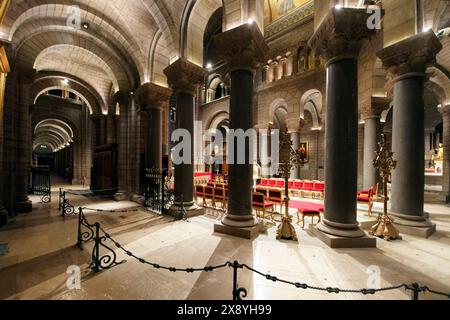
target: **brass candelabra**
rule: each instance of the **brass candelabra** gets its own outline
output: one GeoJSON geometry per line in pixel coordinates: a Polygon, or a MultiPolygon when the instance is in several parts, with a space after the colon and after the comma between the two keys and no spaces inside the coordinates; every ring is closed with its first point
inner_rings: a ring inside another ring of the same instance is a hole
{"type": "Polygon", "coordinates": [[[282,217],[281,223],[278,228],[276,238],[278,239],[298,241],[297,235],[294,227],[292,224],[292,219],[289,213],[289,186],[288,184],[292,169],[296,167],[300,167],[304,165],[304,162],[299,155],[297,151],[292,148],[293,144],[287,129],[280,132],[280,163],[279,172],[285,182],[285,196],[284,200],[285,208],[285,213],[282,217]]]}
{"type": "Polygon", "coordinates": [[[383,181],[383,196],[384,208],[383,213],[379,215],[377,224],[372,227],[369,233],[371,235],[379,237],[383,237],[386,241],[397,239],[399,238],[399,232],[393,223],[393,219],[388,214],[388,194],[387,185],[392,172],[397,167],[397,161],[393,159],[393,152],[389,151],[386,145],[386,137],[383,133],[381,136],[381,141],[379,144],[379,150],[375,152],[376,156],[373,162],[374,167],[378,170],[383,181]]]}

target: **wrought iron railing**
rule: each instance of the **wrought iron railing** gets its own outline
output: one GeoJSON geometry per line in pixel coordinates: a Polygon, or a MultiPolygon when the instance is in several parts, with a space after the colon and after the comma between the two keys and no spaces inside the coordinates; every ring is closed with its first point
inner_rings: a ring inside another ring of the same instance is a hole
{"type": "Polygon", "coordinates": [[[51,187],[50,166],[41,166],[39,167],[30,167],[28,173],[28,193],[33,195],[37,195],[41,197],[41,202],[46,204],[47,203],[51,203],[51,187]]]}
{"type": "Polygon", "coordinates": [[[143,264],[150,266],[154,268],[171,272],[184,272],[188,273],[203,272],[212,272],[218,269],[228,268],[232,268],[232,300],[241,300],[247,297],[248,293],[247,289],[239,286],[238,281],[238,271],[244,269],[262,277],[269,281],[282,283],[293,286],[298,289],[319,291],[331,294],[349,293],[366,295],[374,295],[378,293],[402,289],[411,293],[411,300],[419,300],[421,294],[428,292],[432,294],[441,296],[450,299],[450,293],[441,292],[431,289],[427,286],[422,286],[417,283],[408,284],[404,284],[376,289],[370,288],[366,288],[357,290],[353,289],[344,289],[333,287],[324,287],[312,286],[306,283],[289,281],[272,275],[264,273],[238,261],[228,261],[221,264],[208,266],[197,268],[192,267],[188,268],[171,267],[152,262],[136,255],[132,252],[126,249],[121,243],[117,241],[103,228],[99,222],[92,224],[86,218],[84,211],[90,211],[100,213],[109,212],[111,213],[136,211],[140,208],[135,209],[121,210],[105,210],[85,208],[79,208],[78,213],[78,229],[77,242],[76,246],[83,251],[83,243],[93,241],[94,245],[92,250],[90,266],[94,272],[98,272],[109,269],[113,267],[126,262],[126,260],[117,261],[117,253],[105,243],[109,241],[119,250],[124,252],[127,256],[134,259],[143,264]]]}

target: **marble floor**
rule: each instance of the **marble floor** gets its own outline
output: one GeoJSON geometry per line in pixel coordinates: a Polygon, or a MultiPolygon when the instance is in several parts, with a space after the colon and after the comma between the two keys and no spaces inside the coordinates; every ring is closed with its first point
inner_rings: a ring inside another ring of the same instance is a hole
{"type": "MultiPolygon", "coordinates": [[[[142,210],[117,213],[87,213],[86,217],[91,223],[98,222],[110,233],[112,237],[138,256],[162,265],[178,267],[201,267],[237,260],[263,272],[288,280],[321,287],[338,287],[348,289],[360,289],[377,283],[382,287],[417,282],[439,291],[450,292],[450,208],[439,203],[427,204],[427,210],[438,227],[438,233],[426,240],[404,235],[402,241],[386,242],[378,239],[378,247],[374,249],[330,249],[307,231],[296,226],[299,242],[275,240],[276,226],[265,222],[266,230],[256,240],[251,241],[213,233],[213,225],[220,221],[221,213],[209,210],[205,216],[193,218],[188,221],[178,221],[142,210]],[[373,276],[372,271],[379,272],[379,277],[373,276]]],[[[111,269],[98,273],[90,272],[89,265],[92,243],[87,243],[83,252],[74,246],[77,234],[77,217],[61,217],[58,212],[57,187],[55,187],[53,204],[49,205],[40,204],[38,198],[34,198],[33,212],[19,216],[10,224],[0,230],[0,242],[7,251],[0,250],[0,299],[219,299],[231,299],[232,285],[232,269],[227,267],[213,272],[189,273],[175,273],[153,268],[129,257],[117,250],[118,259],[128,261],[111,269]],[[67,289],[68,271],[69,266],[79,266],[81,273],[81,289],[67,289]]],[[[354,294],[331,294],[318,291],[298,289],[282,283],[269,281],[246,270],[240,270],[238,285],[248,289],[248,299],[410,299],[410,294],[403,290],[389,291],[370,296],[354,294]]],[[[84,206],[105,209],[119,209],[136,208],[136,203],[92,198],[76,195],[69,195],[70,201],[75,207],[84,206]]],[[[443,299],[429,293],[421,295],[421,299],[443,299]]],[[[360,211],[361,219],[367,219],[366,213],[360,211]]]]}

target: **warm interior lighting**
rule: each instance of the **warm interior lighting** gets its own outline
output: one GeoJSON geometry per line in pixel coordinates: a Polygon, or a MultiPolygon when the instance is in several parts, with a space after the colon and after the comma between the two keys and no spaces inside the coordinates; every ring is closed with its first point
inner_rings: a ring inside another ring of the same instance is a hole
{"type": "Polygon", "coordinates": [[[248,25],[253,25],[254,21],[254,19],[253,18],[249,18],[248,21],[248,25]]]}

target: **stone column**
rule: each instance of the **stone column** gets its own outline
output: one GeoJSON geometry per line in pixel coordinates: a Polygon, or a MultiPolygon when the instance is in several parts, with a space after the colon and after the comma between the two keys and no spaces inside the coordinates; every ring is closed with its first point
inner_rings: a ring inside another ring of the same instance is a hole
{"type": "Polygon", "coordinates": [[[381,114],[389,105],[389,101],[387,98],[377,97],[372,97],[370,105],[363,112],[363,116],[365,121],[364,130],[364,144],[363,177],[363,189],[367,190],[375,186],[376,184],[381,182],[381,178],[378,172],[373,165],[373,161],[375,156],[375,151],[378,150],[378,144],[380,140],[381,130],[381,114]]]}
{"type": "Polygon", "coordinates": [[[442,49],[442,45],[432,30],[428,32],[421,33],[381,50],[378,54],[391,79],[388,86],[393,89],[394,100],[392,150],[398,163],[392,175],[391,210],[397,224],[408,228],[399,228],[401,232],[412,233],[427,237],[435,231],[435,227],[424,212],[424,176],[425,162],[424,139],[424,98],[423,100],[425,72],[429,63],[435,62],[436,54],[442,49]]]}
{"type": "MultiPolygon", "coordinates": [[[[264,55],[268,48],[261,33],[256,25],[249,25],[245,24],[216,36],[214,40],[220,51],[224,53],[225,59],[231,75],[230,116],[230,130],[241,130],[245,132],[253,128],[254,77],[257,66],[264,61],[264,55]]],[[[229,168],[229,185],[228,212],[221,224],[215,225],[215,231],[247,238],[251,238],[259,231],[255,226],[257,222],[252,214],[253,156],[251,150],[253,143],[251,139],[257,138],[253,135],[245,142],[243,148],[239,147],[237,142],[233,151],[229,149],[233,146],[229,138],[228,144],[229,148],[228,153],[230,163],[229,168]],[[238,156],[245,152],[245,164],[239,164],[238,156]]]]}
{"type": "Polygon", "coordinates": [[[6,78],[9,71],[9,67],[6,58],[4,60],[6,64],[0,64],[0,226],[7,224],[8,213],[4,207],[3,200],[3,190],[4,186],[3,171],[3,127],[4,115],[3,117],[4,111],[4,98],[6,78]]]}
{"type": "MultiPolygon", "coordinates": [[[[190,139],[191,151],[189,157],[189,161],[178,164],[174,164],[175,170],[175,203],[171,210],[178,213],[182,204],[188,212],[188,216],[198,215],[204,213],[195,204],[193,199],[194,185],[194,107],[195,109],[194,101],[198,87],[202,85],[207,74],[206,70],[198,66],[183,58],[178,59],[163,71],[167,77],[169,84],[176,96],[177,105],[176,114],[176,129],[185,129],[190,135],[190,139]]],[[[179,142],[186,144],[185,140],[179,142]]]]}
{"type": "Polygon", "coordinates": [[[30,157],[29,148],[30,147],[29,140],[30,137],[29,132],[30,115],[29,110],[30,109],[29,92],[34,74],[21,74],[19,81],[19,102],[18,119],[18,123],[16,140],[17,156],[15,166],[16,164],[16,195],[15,199],[14,210],[19,213],[32,211],[32,203],[28,197],[28,170],[30,162],[29,155],[30,157]]]}
{"type": "Polygon", "coordinates": [[[376,247],[376,239],[368,238],[360,228],[357,219],[357,172],[358,118],[357,59],[364,40],[370,37],[374,31],[368,29],[366,24],[369,14],[363,9],[343,8],[339,9],[333,8],[321,24],[310,41],[310,45],[316,52],[316,56],[321,56],[327,60],[327,109],[325,125],[326,137],[325,182],[326,182],[324,219],[314,232],[320,238],[331,247],[376,247]]]}
{"type": "Polygon", "coordinates": [[[442,197],[445,202],[450,203],[450,105],[445,105],[440,111],[442,115],[443,119],[443,141],[444,153],[443,174],[443,190],[442,197]]]}
{"type": "MultiPolygon", "coordinates": [[[[290,132],[292,142],[292,146],[294,150],[298,150],[300,147],[300,120],[299,118],[295,118],[293,119],[287,119],[286,122],[288,129],[289,134],[290,132]]],[[[300,177],[300,168],[296,167],[294,167],[291,171],[291,179],[299,179],[300,177]]]]}
{"type": "Polygon", "coordinates": [[[128,118],[130,99],[130,95],[122,92],[118,92],[114,97],[115,102],[119,103],[120,108],[120,112],[118,130],[118,143],[119,147],[118,154],[118,191],[115,196],[115,201],[121,201],[128,200],[129,195],[128,194],[128,155],[128,118]]]}
{"type": "Polygon", "coordinates": [[[154,167],[160,169],[162,168],[162,147],[163,143],[162,139],[163,135],[163,110],[167,108],[170,96],[172,92],[170,89],[151,83],[149,83],[141,86],[136,92],[141,106],[147,112],[147,124],[146,159],[146,167],[149,168],[154,167]]]}

